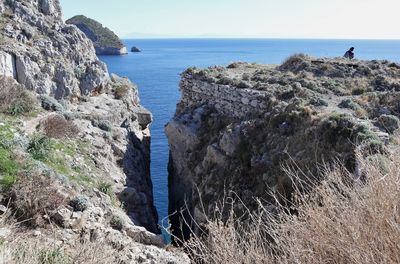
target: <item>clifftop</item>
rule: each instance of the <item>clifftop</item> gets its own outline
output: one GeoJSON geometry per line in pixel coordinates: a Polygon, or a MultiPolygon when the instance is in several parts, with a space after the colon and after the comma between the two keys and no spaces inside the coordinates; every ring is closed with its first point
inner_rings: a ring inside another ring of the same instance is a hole
{"type": "MultiPolygon", "coordinates": [[[[177,226],[185,218],[190,222],[191,214],[200,224],[205,215],[211,216],[216,205],[225,195],[240,199],[250,209],[256,209],[255,197],[261,198],[268,203],[273,203],[272,193],[290,197],[293,186],[283,168],[287,165],[302,171],[303,180],[312,180],[322,172],[316,164],[328,164],[339,159],[356,177],[360,177],[355,154],[357,150],[368,150],[372,155],[383,150],[385,144],[389,144],[395,131],[399,128],[400,65],[386,61],[352,61],[341,59],[314,58],[303,55],[294,55],[278,66],[241,63],[234,63],[226,67],[211,67],[207,69],[190,68],[183,73],[180,87],[182,94],[175,116],[165,128],[171,148],[171,160],[169,168],[170,186],[170,214],[189,204],[189,213],[181,215],[176,214],[171,217],[172,227],[177,226]]],[[[182,236],[187,236],[190,229],[185,229],[182,236]]]]}
{"type": "Polygon", "coordinates": [[[66,23],[76,25],[81,31],[85,33],[88,38],[93,42],[95,48],[98,55],[118,55],[127,54],[127,50],[124,46],[122,42],[116,34],[112,31],[95,20],[82,15],[77,15],[67,20],[66,23]]]}

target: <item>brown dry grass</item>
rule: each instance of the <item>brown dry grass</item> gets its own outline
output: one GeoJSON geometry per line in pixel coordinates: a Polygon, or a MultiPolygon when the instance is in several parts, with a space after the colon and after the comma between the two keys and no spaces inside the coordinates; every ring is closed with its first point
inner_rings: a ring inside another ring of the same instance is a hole
{"type": "MultiPolygon", "coordinates": [[[[183,245],[196,263],[234,264],[289,263],[352,263],[356,264],[373,263],[400,263],[400,149],[395,149],[385,156],[380,155],[364,158],[359,154],[361,179],[352,180],[354,176],[341,167],[327,172],[322,182],[318,185],[305,187],[313,190],[306,194],[297,190],[290,212],[282,203],[278,202],[274,207],[275,212],[261,203],[259,212],[247,214],[247,224],[237,220],[238,216],[232,213],[227,221],[222,221],[222,215],[214,219],[208,219],[203,227],[209,235],[195,236],[183,245]]],[[[300,179],[295,174],[289,173],[293,179],[300,179]]]]}
{"type": "Polygon", "coordinates": [[[72,121],[68,120],[67,120],[62,116],[57,114],[53,114],[48,117],[44,120],[40,124],[44,134],[48,137],[53,138],[61,139],[64,138],[70,138],[74,137],[79,133],[79,129],[72,121]]]}
{"type": "Polygon", "coordinates": [[[18,220],[31,227],[45,226],[49,224],[49,219],[55,212],[58,209],[62,206],[67,204],[66,197],[60,190],[60,186],[56,185],[54,180],[44,175],[32,173],[31,175],[20,176],[20,178],[16,184],[12,186],[11,193],[10,204],[15,212],[15,216],[18,220]]]}

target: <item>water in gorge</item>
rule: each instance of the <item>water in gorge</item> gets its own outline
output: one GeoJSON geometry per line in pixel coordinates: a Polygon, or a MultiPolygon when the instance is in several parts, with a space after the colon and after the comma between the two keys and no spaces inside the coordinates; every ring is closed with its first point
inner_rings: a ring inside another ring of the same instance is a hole
{"type": "Polygon", "coordinates": [[[179,87],[180,73],[190,66],[203,67],[215,65],[226,65],[232,62],[241,61],[274,64],[278,64],[291,55],[297,53],[305,53],[313,56],[332,57],[342,56],[351,46],[355,46],[355,57],[359,59],[386,59],[400,63],[400,41],[341,40],[306,40],[224,39],[153,39],[141,40],[124,40],[129,51],[134,45],[143,51],[139,53],[131,53],[125,56],[104,56],[100,57],[108,66],[110,72],[129,77],[139,88],[141,103],[153,113],[154,121],[151,127],[151,172],[153,184],[155,203],[159,214],[160,224],[164,219],[164,226],[168,223],[165,219],[168,214],[168,173],[167,169],[169,156],[168,142],[164,132],[164,126],[173,116],[180,96],[179,87]]]}

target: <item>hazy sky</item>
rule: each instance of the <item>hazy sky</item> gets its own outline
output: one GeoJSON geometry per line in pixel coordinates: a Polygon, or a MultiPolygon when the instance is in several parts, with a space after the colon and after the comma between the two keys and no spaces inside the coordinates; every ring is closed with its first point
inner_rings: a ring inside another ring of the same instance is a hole
{"type": "Polygon", "coordinates": [[[97,20],[116,32],[121,37],[137,37],[156,36],[184,37],[197,36],[220,37],[254,37],[287,38],[309,38],[400,39],[400,24],[399,20],[400,0],[113,0],[60,0],[64,11],[65,19],[77,14],[83,14],[97,20]]]}

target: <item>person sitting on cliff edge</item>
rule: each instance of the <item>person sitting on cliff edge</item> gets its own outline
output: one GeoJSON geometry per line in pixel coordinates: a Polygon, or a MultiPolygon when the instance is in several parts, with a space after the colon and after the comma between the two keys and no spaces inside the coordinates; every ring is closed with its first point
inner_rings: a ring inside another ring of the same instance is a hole
{"type": "Polygon", "coordinates": [[[344,54],[344,58],[353,59],[354,57],[354,47],[352,47],[344,54]]]}

